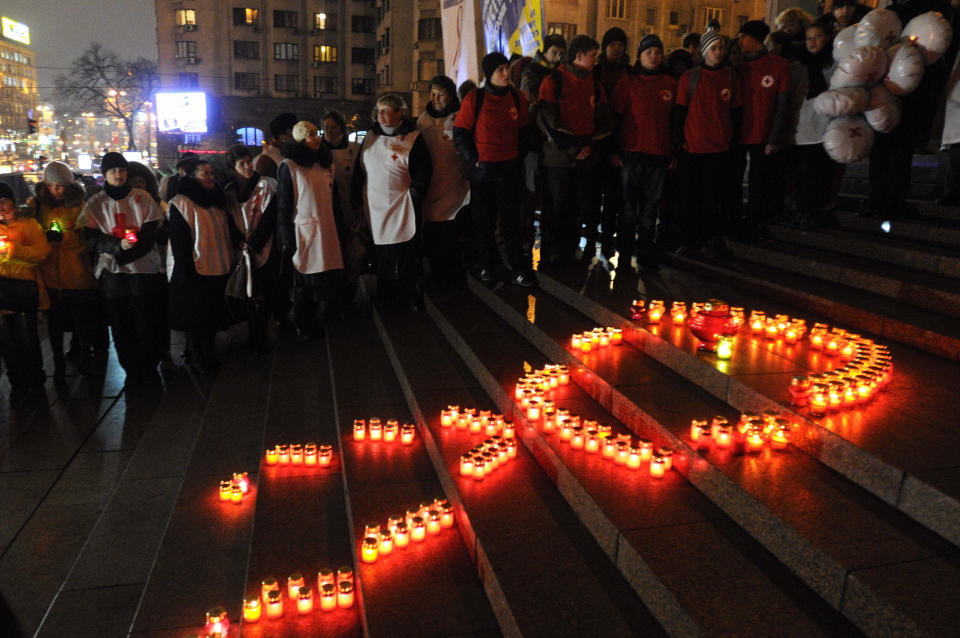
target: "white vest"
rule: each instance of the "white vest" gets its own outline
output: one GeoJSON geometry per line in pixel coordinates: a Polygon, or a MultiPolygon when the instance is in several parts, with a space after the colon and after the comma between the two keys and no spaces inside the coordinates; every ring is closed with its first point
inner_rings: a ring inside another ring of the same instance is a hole
{"type": "Polygon", "coordinates": [[[199,206],[183,194],[178,194],[169,201],[169,206],[175,206],[190,228],[193,245],[192,251],[194,264],[197,274],[205,276],[216,276],[229,274],[232,269],[233,248],[231,242],[226,212],[212,207],[208,209],[199,206]]]}
{"type": "Polygon", "coordinates": [[[358,217],[359,211],[354,211],[351,201],[351,188],[356,162],[360,149],[360,144],[355,142],[348,142],[346,148],[330,149],[334,158],[335,180],[335,186],[345,224],[349,229],[354,229],[361,220],[358,217]]]}
{"type": "Polygon", "coordinates": [[[453,139],[453,128],[456,112],[441,118],[435,118],[425,111],[418,120],[417,127],[421,132],[431,156],[433,170],[429,187],[424,203],[423,213],[425,221],[440,222],[454,220],[459,210],[470,203],[470,188],[465,163],[457,152],[453,139]]]}
{"type": "MultiPolygon", "coordinates": [[[[261,220],[263,214],[267,209],[277,192],[278,187],[276,180],[268,177],[261,177],[247,200],[232,208],[235,223],[248,239],[261,220]]],[[[262,267],[268,260],[271,253],[272,236],[268,240],[260,253],[253,254],[253,260],[256,267],[262,267]]]]}
{"type": "Polygon", "coordinates": [[[317,162],[307,169],[286,158],[282,163],[288,166],[291,176],[295,214],[293,222],[296,245],[296,252],[292,259],[293,266],[303,274],[313,274],[343,268],[343,260],[333,210],[333,187],[334,171],[333,166],[325,169],[317,162]]]}
{"type": "Polygon", "coordinates": [[[413,201],[409,191],[411,180],[409,169],[410,152],[419,132],[415,131],[403,135],[393,136],[379,136],[369,131],[364,142],[363,164],[367,177],[364,191],[367,204],[371,234],[376,245],[387,245],[405,242],[413,238],[416,232],[416,219],[413,201]]]}
{"type": "MultiPolygon", "coordinates": [[[[103,191],[94,194],[86,203],[78,218],[77,225],[99,230],[105,234],[116,236],[113,229],[122,227],[132,229],[136,232],[145,224],[163,220],[163,210],[145,190],[133,188],[125,198],[119,201],[111,198],[103,191]]],[[[159,249],[156,247],[147,254],[133,262],[120,266],[113,255],[99,252],[94,274],[98,278],[103,271],[116,274],[150,274],[162,272],[162,259],[159,249]]]]}

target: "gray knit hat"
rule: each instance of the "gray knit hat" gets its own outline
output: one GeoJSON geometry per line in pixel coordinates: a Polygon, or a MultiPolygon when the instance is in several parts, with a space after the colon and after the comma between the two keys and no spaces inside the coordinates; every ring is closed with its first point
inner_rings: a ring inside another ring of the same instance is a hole
{"type": "Polygon", "coordinates": [[[59,161],[51,161],[45,167],[43,173],[43,182],[47,184],[55,184],[67,186],[74,183],[75,179],[72,171],[68,165],[59,161]]]}
{"type": "Polygon", "coordinates": [[[707,51],[714,42],[719,41],[723,42],[723,37],[718,31],[708,30],[701,37],[700,52],[702,57],[705,57],[707,51]]]}

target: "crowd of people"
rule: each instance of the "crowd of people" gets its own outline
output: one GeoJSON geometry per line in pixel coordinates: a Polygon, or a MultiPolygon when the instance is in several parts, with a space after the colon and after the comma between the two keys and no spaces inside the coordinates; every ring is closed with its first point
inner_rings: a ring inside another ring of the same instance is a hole
{"type": "MultiPolygon", "coordinates": [[[[853,0],[834,0],[831,12],[816,19],[796,7],[779,14],[774,29],[758,19],[743,23],[736,38],[724,37],[715,23],[668,54],[656,33],[643,36],[631,63],[626,33],[614,27],[599,42],[587,35],[549,35],[533,58],[490,53],[483,58],[481,86],[437,76],[429,83],[430,102],[415,120],[401,96],[386,93],[375,102],[372,127],[359,142],[350,141],[344,115],[328,109],[314,124],[283,112],[270,123],[270,143],[260,152],[238,144],[226,150],[227,175],[218,175],[204,156],[183,153],[173,174],[158,182],[153,171],[112,151],[102,157],[103,190],[88,196],[64,162],[49,162],[32,198],[19,207],[11,189],[0,184],[0,347],[16,403],[42,392],[45,377],[37,331],[37,313],[45,312],[56,381],[64,380],[67,359],[74,357],[82,373],[94,374],[105,365],[110,333],[128,385],[157,384],[159,362],[170,359],[170,330],[186,333],[183,363],[197,374],[208,374],[218,367],[214,336],[232,322],[247,321],[251,349],[266,351],[271,318],[302,339],[318,338],[325,318],[349,312],[361,273],[376,273],[378,297],[412,310],[420,308],[425,261],[429,281],[438,286],[461,286],[468,271],[487,284],[501,281],[524,287],[537,285],[532,253],[539,241],[539,261],[553,265],[602,258],[607,268],[656,269],[665,251],[713,258],[726,252],[725,236],[752,243],[770,237],[765,225],[776,221],[804,228],[832,224],[841,169],[821,147],[827,121],[811,105],[828,88],[832,71],[831,39],[867,11],[853,0]]],[[[947,61],[924,77],[927,87],[904,100],[903,125],[879,138],[870,163],[874,188],[864,215],[896,216],[907,196],[912,152],[929,138],[929,124],[946,82],[947,61]]],[[[893,6],[903,21],[938,6],[931,0],[910,0],[893,6]]]]}

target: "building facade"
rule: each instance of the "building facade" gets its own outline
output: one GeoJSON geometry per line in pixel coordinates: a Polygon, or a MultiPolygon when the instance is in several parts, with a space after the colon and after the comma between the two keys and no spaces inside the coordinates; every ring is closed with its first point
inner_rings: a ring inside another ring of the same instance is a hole
{"type": "Polygon", "coordinates": [[[377,9],[378,20],[377,33],[377,79],[378,93],[396,93],[405,99],[413,115],[420,113],[429,101],[428,83],[431,78],[444,72],[441,20],[440,15],[440,0],[378,0],[377,9]]]}
{"type": "Polygon", "coordinates": [[[158,61],[162,90],[202,90],[208,94],[208,132],[199,144],[220,150],[237,139],[237,130],[258,130],[269,137],[268,122],[278,113],[288,111],[318,124],[324,108],[336,108],[344,113],[348,121],[366,128],[376,89],[377,9],[373,0],[156,0],[158,61]]]}
{"type": "Polygon", "coordinates": [[[26,26],[3,17],[3,27],[0,31],[0,136],[9,139],[19,138],[29,133],[28,120],[33,119],[36,133],[42,116],[34,111],[38,109],[39,100],[37,80],[36,54],[29,46],[29,31],[26,26]]]}

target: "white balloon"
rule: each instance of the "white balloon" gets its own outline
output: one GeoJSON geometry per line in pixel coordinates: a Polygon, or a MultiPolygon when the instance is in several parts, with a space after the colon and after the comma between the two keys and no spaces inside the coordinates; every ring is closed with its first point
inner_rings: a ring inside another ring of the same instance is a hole
{"type": "Polygon", "coordinates": [[[845,58],[848,54],[853,52],[858,47],[855,43],[855,34],[859,23],[843,28],[834,38],[832,52],[834,61],[839,62],[845,58]]]}
{"type": "Polygon", "coordinates": [[[870,92],[862,88],[850,87],[830,90],[820,93],[815,99],[813,105],[815,111],[819,114],[834,117],[858,114],[863,112],[868,106],[870,99],[870,92]]]}
{"type": "Polygon", "coordinates": [[[916,45],[920,48],[927,65],[933,64],[940,58],[950,45],[952,34],[952,28],[949,22],[938,12],[931,11],[920,15],[909,21],[902,33],[902,39],[916,45]]]}
{"type": "Polygon", "coordinates": [[[877,132],[888,133],[894,129],[901,122],[901,106],[898,98],[882,85],[878,84],[871,89],[869,103],[863,114],[868,125],[877,132]]]}
{"type": "Polygon", "coordinates": [[[867,157],[873,145],[874,133],[861,115],[835,118],[829,122],[825,131],[823,145],[826,152],[834,161],[846,164],[857,162],[867,157]]]}
{"type": "Polygon", "coordinates": [[[858,24],[855,36],[856,47],[871,46],[879,46],[886,49],[898,42],[902,27],[902,23],[896,13],[887,9],[882,8],[869,11],[858,24]]]}
{"type": "Polygon", "coordinates": [[[875,46],[860,47],[849,54],[840,62],[831,79],[831,88],[854,86],[862,86],[869,87],[885,78],[887,67],[887,55],[883,50],[875,46]]]}
{"type": "Polygon", "coordinates": [[[884,80],[885,87],[894,95],[903,96],[915,90],[921,81],[924,73],[925,63],[923,55],[919,47],[908,42],[903,42],[888,49],[887,53],[889,64],[887,74],[884,80]]]}

